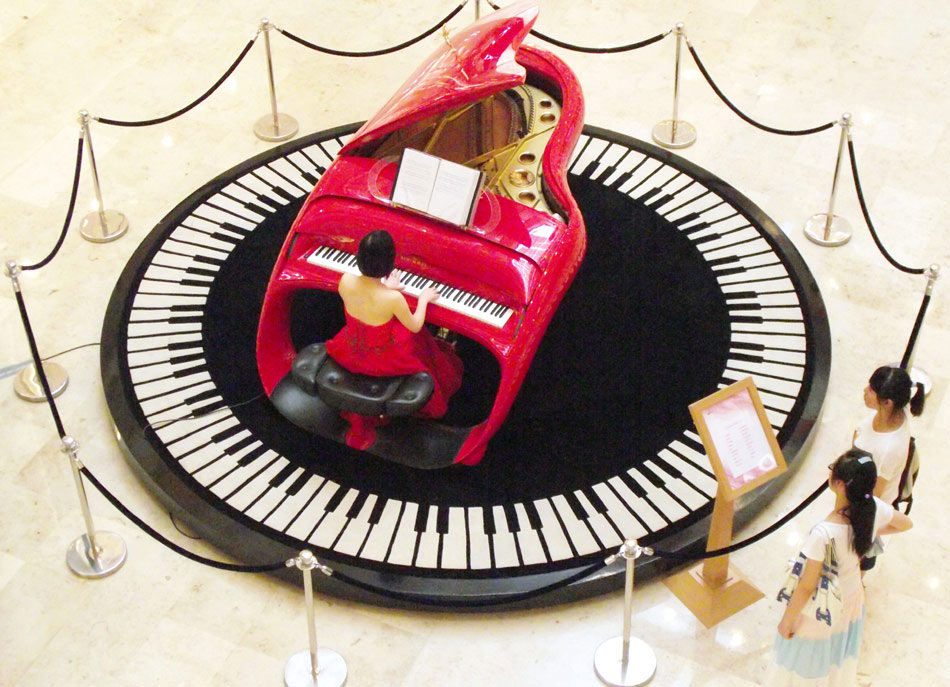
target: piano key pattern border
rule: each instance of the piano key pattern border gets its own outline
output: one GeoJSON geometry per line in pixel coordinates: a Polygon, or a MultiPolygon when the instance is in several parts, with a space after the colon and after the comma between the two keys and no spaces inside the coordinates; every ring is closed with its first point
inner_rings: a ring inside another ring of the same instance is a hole
{"type": "MultiPolygon", "coordinates": [[[[135,252],[115,290],[104,325],[102,354],[104,387],[120,437],[146,483],[205,537],[246,562],[270,562],[309,546],[341,570],[371,584],[445,602],[475,594],[499,598],[543,586],[587,566],[629,537],[643,538],[666,550],[701,546],[716,485],[697,434],[688,428],[654,457],[595,485],[529,502],[449,507],[403,502],[333,482],[264,446],[227,408],[202,358],[202,309],[212,281],[231,250],[269,214],[308,193],[357,125],[346,125],[279,146],[236,167],[193,194],[168,215],[135,252]],[[163,424],[187,413],[199,414],[217,411],[199,420],[163,424]]],[[[647,205],[689,236],[715,274],[730,312],[732,340],[720,387],[750,374],[755,381],[789,463],[793,465],[819,413],[830,367],[830,338],[826,314],[817,287],[797,252],[769,218],[727,183],[668,151],[610,131],[586,126],[571,162],[570,174],[583,175],[647,205]]],[[[561,600],[621,585],[621,574],[609,574],[578,583],[548,600],[561,600]]],[[[777,480],[744,500],[736,519],[740,525],[766,503],[783,480],[777,480]]],[[[659,571],[666,563],[654,559],[638,567],[638,575],[659,571]]],[[[335,593],[366,598],[365,594],[335,587],[335,593]]]]}

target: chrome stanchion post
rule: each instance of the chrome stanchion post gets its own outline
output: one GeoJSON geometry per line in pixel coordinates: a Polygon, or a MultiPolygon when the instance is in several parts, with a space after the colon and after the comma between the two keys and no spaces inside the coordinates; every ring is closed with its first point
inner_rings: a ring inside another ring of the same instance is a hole
{"type": "Polygon", "coordinates": [[[270,42],[270,31],[273,25],[267,18],[261,20],[260,31],[263,32],[269,85],[269,91],[271,107],[271,113],[260,118],[255,124],[253,128],[255,135],[260,139],[271,142],[285,141],[291,138],[298,132],[298,123],[292,116],[278,112],[270,42]]]}
{"type": "Polygon", "coordinates": [[[474,0],[474,16],[475,20],[481,19],[480,18],[480,0],[474,0]]]}
{"type": "Polygon", "coordinates": [[[81,236],[90,242],[101,243],[109,242],[119,238],[125,234],[129,227],[129,223],[125,215],[118,211],[105,209],[102,197],[93,145],[89,127],[90,115],[85,109],[79,112],[79,118],[90,164],[97,207],[95,211],[88,214],[81,220],[80,229],[81,236]]]}
{"type": "Polygon", "coordinates": [[[659,122],[654,128],[652,134],[653,140],[662,146],[673,149],[678,149],[687,147],[695,142],[697,137],[696,129],[691,123],[678,119],[679,82],[682,44],[685,37],[684,23],[677,23],[675,27],[676,44],[675,53],[674,82],[673,110],[671,119],[659,122]]]}
{"type": "Polygon", "coordinates": [[[86,578],[102,578],[115,572],[125,563],[127,551],[124,541],[119,535],[105,531],[96,531],[94,525],[80,471],[82,464],[78,457],[78,444],[75,439],[65,435],[62,439],[62,451],[68,456],[87,532],[75,539],[67,550],[66,557],[67,565],[74,574],[86,578]]]}
{"type": "Polygon", "coordinates": [[[935,263],[930,265],[925,274],[927,281],[925,288],[923,301],[920,308],[909,340],[902,359],[898,366],[907,371],[913,383],[923,384],[925,396],[929,394],[932,388],[932,380],[929,374],[920,368],[913,365],[917,342],[927,309],[932,296],[935,282],[939,277],[940,265],[935,263]]]}
{"type": "Polygon", "coordinates": [[[830,247],[843,245],[850,240],[852,233],[851,226],[845,218],[833,214],[842,163],[848,143],[851,139],[851,113],[844,113],[838,124],[842,127],[828,208],[827,212],[814,214],[805,223],[804,232],[808,239],[819,245],[830,247]]]}
{"type": "Polygon", "coordinates": [[[638,546],[636,539],[625,540],[617,554],[611,555],[604,562],[609,566],[619,558],[626,560],[623,634],[604,641],[595,652],[594,663],[595,673],[601,681],[612,687],[634,687],[645,684],[651,680],[656,670],[656,654],[643,640],[630,637],[635,560],[643,554],[653,555],[652,549],[638,546]]]}
{"type": "MultiPolygon", "coordinates": [[[[44,402],[47,398],[40,379],[34,364],[32,362],[19,372],[14,379],[13,388],[16,395],[23,400],[30,402],[44,402]]],[[[49,387],[51,396],[55,398],[62,394],[68,385],[68,374],[63,367],[53,362],[42,363],[49,387]]],[[[5,275],[11,279],[11,284],[14,292],[21,292],[18,277],[22,270],[16,261],[8,260],[5,264],[5,275]]]]}
{"type": "Polygon", "coordinates": [[[284,678],[286,687],[340,687],[345,683],[347,675],[347,666],[341,655],[332,649],[318,649],[316,635],[312,583],[312,570],[316,568],[326,575],[332,575],[332,570],[318,561],[310,550],[303,550],[298,557],[286,561],[287,567],[297,567],[303,574],[308,625],[309,649],[293,655],[286,664],[284,678]]]}

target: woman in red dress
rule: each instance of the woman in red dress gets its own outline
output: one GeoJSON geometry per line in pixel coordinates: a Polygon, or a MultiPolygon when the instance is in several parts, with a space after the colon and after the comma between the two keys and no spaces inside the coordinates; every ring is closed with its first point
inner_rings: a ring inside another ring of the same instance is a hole
{"type": "Polygon", "coordinates": [[[451,345],[435,338],[424,326],[427,305],[439,297],[438,291],[429,287],[420,293],[415,312],[411,312],[403,294],[398,272],[394,271],[395,245],[390,233],[377,229],[363,237],[359,246],[356,260],[361,275],[345,274],[341,277],[338,290],[344,305],[346,324],[337,335],[326,344],[327,353],[338,363],[352,372],[376,376],[388,376],[428,372],[433,379],[435,388],[430,400],[418,413],[418,417],[439,418],[446,414],[449,398],[460,388],[463,365],[451,345]]]}

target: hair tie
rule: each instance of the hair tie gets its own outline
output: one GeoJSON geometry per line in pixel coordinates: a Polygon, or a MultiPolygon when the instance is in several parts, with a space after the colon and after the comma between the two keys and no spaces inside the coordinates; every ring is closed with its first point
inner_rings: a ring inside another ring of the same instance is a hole
{"type": "Polygon", "coordinates": [[[866,493],[864,496],[865,499],[869,499],[871,498],[871,494],[870,493],[866,493]]]}

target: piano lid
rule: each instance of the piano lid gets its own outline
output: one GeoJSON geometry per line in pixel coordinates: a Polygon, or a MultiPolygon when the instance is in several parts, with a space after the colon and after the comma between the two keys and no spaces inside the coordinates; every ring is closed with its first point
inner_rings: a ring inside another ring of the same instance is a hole
{"type": "Polygon", "coordinates": [[[515,54],[537,18],[539,9],[533,1],[514,3],[450,34],[447,42],[442,45],[421,65],[377,114],[363,125],[350,142],[340,150],[340,156],[345,155],[398,129],[431,116],[525,83],[526,70],[515,61],[515,54]]]}

